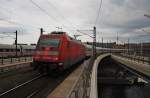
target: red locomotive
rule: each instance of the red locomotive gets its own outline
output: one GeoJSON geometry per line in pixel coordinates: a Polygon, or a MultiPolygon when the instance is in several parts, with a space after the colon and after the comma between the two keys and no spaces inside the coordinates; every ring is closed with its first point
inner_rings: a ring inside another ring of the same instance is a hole
{"type": "Polygon", "coordinates": [[[50,71],[54,69],[59,70],[63,70],[68,68],[72,65],[73,65],[78,62],[83,60],[84,59],[86,55],[85,54],[85,48],[83,44],[81,42],[74,39],[70,37],[64,32],[51,32],[53,33],[41,35],[38,42],[36,49],[35,55],[33,57],[33,61],[35,66],[42,70],[47,69],[45,70],[50,71]]]}

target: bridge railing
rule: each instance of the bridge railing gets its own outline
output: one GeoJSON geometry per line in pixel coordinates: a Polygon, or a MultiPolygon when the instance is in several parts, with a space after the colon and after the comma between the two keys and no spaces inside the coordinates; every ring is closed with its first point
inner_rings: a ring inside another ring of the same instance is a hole
{"type": "Polygon", "coordinates": [[[135,61],[140,62],[144,64],[145,63],[150,64],[150,57],[138,56],[134,55],[122,54],[116,54],[116,55],[127,58],[127,59],[135,61]]]}
{"type": "Polygon", "coordinates": [[[69,93],[67,98],[96,98],[97,98],[95,93],[92,93],[96,91],[95,90],[97,91],[96,87],[97,89],[96,82],[94,82],[98,80],[96,79],[97,75],[97,71],[96,70],[98,69],[96,69],[98,66],[99,61],[104,57],[108,55],[109,54],[105,55],[104,55],[100,57],[97,57],[103,54],[100,54],[95,57],[91,57],[90,60],[89,60],[85,62],[84,63],[84,67],[83,65],[82,70],[80,74],[78,79],[76,81],[74,85],[70,91],[70,93],[69,93]],[[97,60],[95,64],[95,59],[97,60]],[[94,95],[96,96],[95,97],[91,96],[94,95]],[[93,72],[95,73],[93,76],[93,72]],[[95,86],[92,85],[94,84],[95,86]],[[95,65],[95,69],[94,67],[95,65]],[[95,78],[92,78],[93,77],[95,78]]]}
{"type": "Polygon", "coordinates": [[[93,63],[95,59],[95,57],[91,57],[89,61],[88,59],[85,63],[84,61],[84,66],[82,67],[82,71],[81,72],[78,79],[76,81],[74,85],[70,91],[70,93],[69,93],[67,98],[89,98],[90,94],[89,91],[90,93],[90,85],[91,81],[90,83],[91,79],[91,71],[93,64],[93,63]]]}

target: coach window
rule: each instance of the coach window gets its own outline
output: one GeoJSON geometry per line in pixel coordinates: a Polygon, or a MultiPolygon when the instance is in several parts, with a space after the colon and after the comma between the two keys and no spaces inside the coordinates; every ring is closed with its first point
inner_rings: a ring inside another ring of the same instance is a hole
{"type": "Polygon", "coordinates": [[[9,49],[6,49],[6,52],[9,52],[9,49]]]}
{"type": "Polygon", "coordinates": [[[7,49],[3,49],[3,52],[7,51],[5,50],[7,49]]]}
{"type": "Polygon", "coordinates": [[[0,49],[0,52],[3,52],[3,49],[0,49]]]}

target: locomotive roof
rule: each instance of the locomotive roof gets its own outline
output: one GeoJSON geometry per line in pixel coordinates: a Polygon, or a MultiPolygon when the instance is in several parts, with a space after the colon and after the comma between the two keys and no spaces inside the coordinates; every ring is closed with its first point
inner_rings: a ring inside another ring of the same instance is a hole
{"type": "Polygon", "coordinates": [[[52,32],[48,34],[43,34],[39,37],[42,38],[48,38],[51,37],[49,38],[54,37],[58,38],[56,37],[67,36],[65,35],[69,36],[65,33],[67,32],[59,32],[53,31],[55,32],[52,32]]]}
{"type": "Polygon", "coordinates": [[[56,31],[54,31],[49,34],[66,34],[66,32],[56,31]]]}
{"type": "Polygon", "coordinates": [[[82,44],[82,42],[78,40],[76,40],[76,39],[69,36],[66,32],[58,31],[54,31],[48,34],[44,34],[41,36],[55,35],[53,36],[57,35],[55,36],[60,35],[66,35],[69,39],[78,43],[82,44]]]}

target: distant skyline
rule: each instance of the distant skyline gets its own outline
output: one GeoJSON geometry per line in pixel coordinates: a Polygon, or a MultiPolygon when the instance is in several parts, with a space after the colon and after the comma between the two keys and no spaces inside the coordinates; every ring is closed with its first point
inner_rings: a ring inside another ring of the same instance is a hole
{"type": "Polygon", "coordinates": [[[41,26],[46,32],[44,33],[50,33],[51,31],[55,31],[58,29],[55,27],[61,27],[63,31],[67,32],[71,36],[77,34],[84,35],[79,37],[82,41],[92,41],[91,38],[76,31],[77,30],[88,30],[82,32],[92,35],[92,31],[87,31],[93,29],[93,25],[97,27],[97,41],[101,41],[103,36],[104,42],[113,41],[111,42],[117,41],[117,32],[119,39],[119,43],[123,43],[128,41],[129,38],[131,42],[146,42],[150,41],[150,19],[144,16],[144,14],[150,14],[150,0],[103,0],[100,14],[96,25],[95,23],[96,17],[97,17],[101,0],[45,0],[0,0],[0,44],[10,44],[14,43],[15,34],[12,33],[17,29],[19,33],[18,38],[18,43],[36,43],[40,34],[40,30],[41,26]],[[7,32],[7,35],[4,35],[2,32],[7,32]],[[11,36],[13,37],[8,37],[8,35],[11,36]]]}

